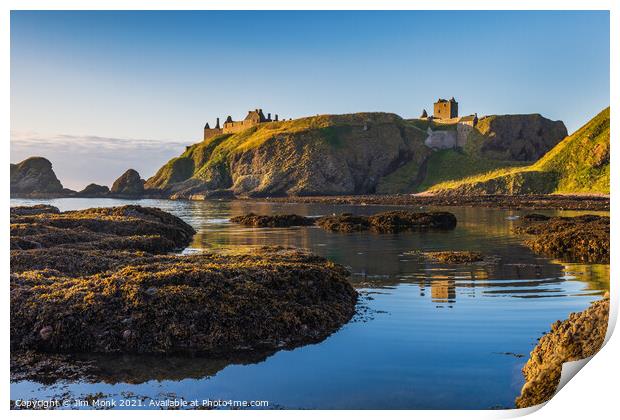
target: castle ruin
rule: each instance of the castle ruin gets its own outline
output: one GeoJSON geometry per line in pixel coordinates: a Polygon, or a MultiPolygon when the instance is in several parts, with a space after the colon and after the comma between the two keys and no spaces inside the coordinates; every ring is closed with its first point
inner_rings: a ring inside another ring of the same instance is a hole
{"type": "Polygon", "coordinates": [[[220,125],[220,119],[217,117],[215,127],[211,128],[208,122],[205,124],[203,132],[203,141],[221,134],[228,134],[237,133],[260,124],[274,121],[278,121],[278,116],[276,113],[273,120],[270,113],[265,116],[262,109],[257,108],[257,109],[248,111],[247,116],[241,121],[234,121],[229,114],[222,127],[220,125]]]}
{"type": "Polygon", "coordinates": [[[429,123],[427,131],[428,137],[425,142],[426,145],[434,149],[446,149],[459,147],[463,147],[467,142],[467,138],[478,122],[478,115],[474,114],[462,117],[458,117],[458,103],[453,96],[450,100],[439,98],[434,104],[432,117],[428,115],[424,109],[420,119],[445,125],[455,125],[456,130],[437,130],[437,124],[434,131],[429,123]]]}
{"type": "Polygon", "coordinates": [[[450,100],[447,100],[439,98],[438,101],[434,103],[434,110],[433,117],[436,119],[450,119],[458,117],[458,103],[453,96],[450,100]]]}

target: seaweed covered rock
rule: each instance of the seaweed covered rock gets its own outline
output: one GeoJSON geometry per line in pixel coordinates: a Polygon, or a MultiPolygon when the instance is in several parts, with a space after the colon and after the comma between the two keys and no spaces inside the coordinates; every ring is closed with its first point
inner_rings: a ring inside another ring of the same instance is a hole
{"type": "Polygon", "coordinates": [[[530,354],[530,358],[522,370],[526,381],[521,391],[521,395],[516,399],[516,407],[522,408],[540,404],[548,400],[554,395],[560,380],[562,364],[566,362],[579,360],[592,356],[602,347],[607,329],[609,314],[609,298],[593,303],[589,308],[582,312],[571,314],[566,321],[556,321],[552,326],[551,331],[542,337],[535,348],[530,354]]]}
{"type": "Polygon", "coordinates": [[[145,181],[141,178],[138,172],[133,169],[129,169],[119,177],[119,178],[115,180],[110,190],[111,193],[119,195],[132,196],[138,196],[144,193],[144,185],[145,181]]]}
{"type": "Polygon", "coordinates": [[[473,251],[439,251],[435,252],[425,252],[423,255],[433,260],[445,263],[454,264],[458,264],[478,262],[483,261],[484,257],[482,253],[473,251]]]}
{"type": "Polygon", "coordinates": [[[166,252],[187,246],[195,232],[193,228],[179,218],[155,208],[128,205],[120,207],[99,208],[77,211],[70,211],[59,213],[54,207],[47,213],[43,208],[39,214],[23,214],[27,209],[17,209],[18,214],[11,213],[11,249],[49,248],[59,246],[83,249],[140,249],[153,252],[155,246],[159,252],[166,252]],[[147,248],[142,248],[137,244],[141,242],[147,244],[147,248]]]}
{"type": "Polygon", "coordinates": [[[423,230],[427,229],[450,230],[455,228],[457,223],[456,217],[452,213],[446,212],[431,212],[427,213],[399,210],[378,213],[371,216],[357,216],[349,214],[322,217],[318,219],[316,223],[321,227],[327,230],[336,232],[349,232],[370,230],[380,233],[391,233],[409,230],[423,230]]]}
{"type": "Polygon", "coordinates": [[[327,216],[317,219],[316,224],[326,230],[336,232],[352,232],[369,230],[371,227],[368,216],[356,216],[349,213],[343,213],[345,214],[331,216],[327,216]]]}
{"type": "Polygon", "coordinates": [[[229,220],[233,223],[242,224],[240,225],[255,227],[280,227],[303,226],[307,226],[314,225],[314,219],[294,214],[282,215],[257,215],[253,213],[249,213],[249,214],[233,217],[229,220]]]}
{"type": "Polygon", "coordinates": [[[514,230],[518,233],[526,233],[534,236],[534,238],[527,240],[526,244],[536,252],[552,257],[565,259],[571,261],[579,261],[597,263],[609,263],[610,233],[610,220],[608,216],[588,215],[573,217],[548,217],[540,215],[527,215],[523,218],[525,223],[514,230]]]}
{"type": "Polygon", "coordinates": [[[249,255],[226,255],[205,254],[186,257],[169,256],[156,262],[146,261],[133,263],[117,271],[89,276],[73,277],[48,275],[43,278],[36,272],[13,273],[11,281],[12,347],[19,350],[28,349],[61,352],[107,352],[162,353],[185,351],[215,354],[252,349],[287,347],[320,340],[350,319],[354,312],[356,293],[346,280],[346,271],[324,260],[295,251],[276,250],[249,255]]]}
{"type": "Polygon", "coordinates": [[[348,273],[344,268],[318,256],[286,248],[263,248],[248,254],[207,252],[190,256],[173,255],[166,252],[188,244],[194,230],[180,219],[158,209],[134,206],[31,214],[22,210],[11,216],[11,347],[13,351],[121,353],[166,353],[182,351],[215,354],[251,350],[268,350],[320,341],[350,319],[354,312],[357,294],[347,280],[348,273]]]}

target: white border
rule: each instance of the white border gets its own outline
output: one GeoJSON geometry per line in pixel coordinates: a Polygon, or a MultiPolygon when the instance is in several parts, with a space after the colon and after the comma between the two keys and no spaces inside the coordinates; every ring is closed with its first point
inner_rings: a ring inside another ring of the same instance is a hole
{"type": "MultiPolygon", "coordinates": [[[[615,115],[620,104],[617,77],[620,71],[618,45],[620,38],[618,21],[620,2],[611,0],[503,0],[499,1],[481,0],[399,0],[372,1],[368,0],[297,0],[293,1],[271,0],[254,1],[242,0],[201,1],[195,0],[152,0],[148,1],[132,0],[95,0],[87,1],[69,0],[47,1],[9,0],[2,3],[3,13],[0,22],[0,30],[2,34],[2,77],[5,93],[0,119],[5,139],[2,143],[2,156],[10,156],[10,29],[10,10],[27,10],[50,9],[62,10],[83,9],[108,10],[198,10],[202,9],[225,10],[243,9],[248,10],[268,9],[311,10],[363,9],[368,10],[390,9],[449,10],[611,10],[611,59],[610,84],[612,145],[617,141],[618,124],[615,115]]],[[[174,412],[176,416],[194,416],[274,418],[313,418],[318,415],[329,418],[377,419],[377,416],[395,418],[422,418],[441,419],[445,418],[472,419],[503,418],[519,416],[535,411],[528,418],[560,417],[564,419],[608,418],[617,413],[616,405],[619,367],[620,343],[617,337],[612,337],[597,356],[541,410],[469,411],[303,411],[261,411],[174,412]]],[[[9,407],[9,302],[7,281],[4,286],[4,318],[1,326],[5,344],[2,348],[2,405],[6,411],[9,407]]],[[[84,416],[85,412],[21,411],[9,411],[11,416],[27,418],[35,416],[39,418],[84,416]]],[[[613,264],[611,268],[612,290],[612,318],[615,325],[618,303],[616,270],[613,264]]],[[[124,418],[160,417],[169,412],[141,412],[119,411],[114,415],[124,418]]],[[[6,279],[9,273],[8,233],[1,237],[3,246],[2,260],[6,279]]],[[[5,181],[1,185],[1,194],[8,202],[9,196],[8,172],[5,181]]],[[[1,213],[5,216],[4,229],[8,232],[9,205],[6,201],[1,213]]],[[[612,217],[612,240],[618,237],[618,225],[612,217]]],[[[611,261],[620,261],[618,247],[612,247],[611,261]]],[[[611,187],[617,185],[618,172],[612,167],[611,187]]],[[[87,414],[94,417],[106,416],[110,413],[100,411],[87,414]]],[[[611,204],[612,214],[616,214],[616,201],[612,198],[611,204]]],[[[615,146],[611,147],[614,156],[615,146]]]]}

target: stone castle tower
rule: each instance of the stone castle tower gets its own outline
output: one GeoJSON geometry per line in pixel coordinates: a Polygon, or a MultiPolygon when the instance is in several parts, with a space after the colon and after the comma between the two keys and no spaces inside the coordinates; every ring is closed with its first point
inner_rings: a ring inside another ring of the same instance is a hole
{"type": "Polygon", "coordinates": [[[440,99],[434,103],[434,110],[433,117],[436,119],[450,119],[458,117],[458,103],[453,96],[450,100],[440,99]]]}

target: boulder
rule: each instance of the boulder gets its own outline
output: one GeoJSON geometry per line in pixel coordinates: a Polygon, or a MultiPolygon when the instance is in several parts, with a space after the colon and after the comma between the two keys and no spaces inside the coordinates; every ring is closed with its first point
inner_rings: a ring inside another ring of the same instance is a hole
{"type": "Polygon", "coordinates": [[[110,191],[112,194],[132,196],[138,196],[144,193],[144,185],[145,181],[141,178],[138,172],[133,169],[129,169],[124,173],[116,180],[114,182],[110,191]]]}

